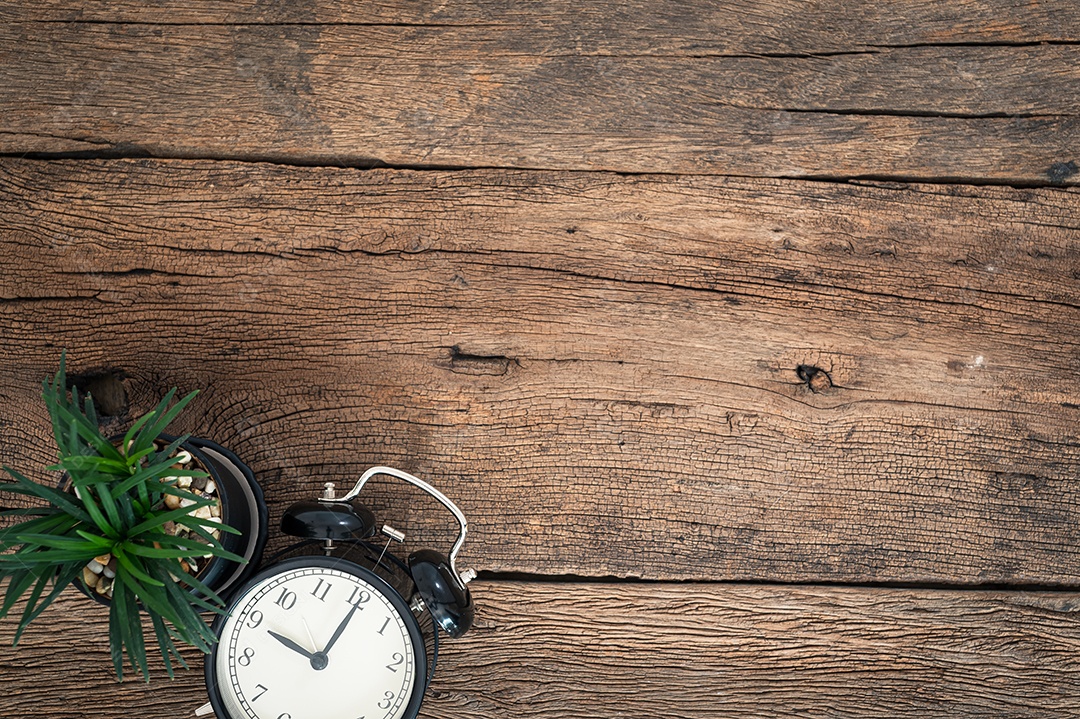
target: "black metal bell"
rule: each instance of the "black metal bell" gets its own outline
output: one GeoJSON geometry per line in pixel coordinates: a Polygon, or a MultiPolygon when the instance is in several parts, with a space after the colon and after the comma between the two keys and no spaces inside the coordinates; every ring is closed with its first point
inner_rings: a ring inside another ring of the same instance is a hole
{"type": "Polygon", "coordinates": [[[456,638],[465,633],[473,623],[474,609],[470,593],[455,576],[446,558],[437,552],[425,549],[413,553],[409,558],[410,571],[418,592],[436,622],[449,636],[456,638]]]}
{"type": "Polygon", "coordinates": [[[349,539],[368,539],[376,534],[374,514],[365,507],[342,503],[311,501],[301,501],[293,504],[284,513],[281,520],[281,531],[287,535],[310,539],[336,540],[349,539]]]}

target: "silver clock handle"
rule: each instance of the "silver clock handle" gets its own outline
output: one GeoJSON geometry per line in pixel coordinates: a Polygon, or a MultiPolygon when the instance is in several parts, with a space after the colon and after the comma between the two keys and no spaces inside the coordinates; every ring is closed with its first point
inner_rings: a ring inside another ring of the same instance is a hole
{"type": "Polygon", "coordinates": [[[377,466],[369,469],[363,473],[353,488],[343,497],[333,501],[348,502],[357,496],[367,482],[375,475],[382,474],[392,476],[414,485],[433,497],[445,506],[455,517],[460,525],[460,533],[448,557],[451,570],[455,576],[459,576],[455,564],[457,555],[465,540],[467,532],[467,521],[460,509],[447,497],[433,486],[415,476],[400,470],[384,466],[377,466]]]}

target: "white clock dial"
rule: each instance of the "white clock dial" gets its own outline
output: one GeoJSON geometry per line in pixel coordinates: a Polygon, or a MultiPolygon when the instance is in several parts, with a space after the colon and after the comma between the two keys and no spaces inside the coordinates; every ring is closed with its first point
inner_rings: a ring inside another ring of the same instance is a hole
{"type": "Polygon", "coordinates": [[[220,639],[213,662],[216,688],[229,719],[400,719],[416,712],[426,661],[419,631],[403,600],[377,576],[349,562],[320,557],[289,560],[257,576],[237,597],[219,632],[220,639]]]}

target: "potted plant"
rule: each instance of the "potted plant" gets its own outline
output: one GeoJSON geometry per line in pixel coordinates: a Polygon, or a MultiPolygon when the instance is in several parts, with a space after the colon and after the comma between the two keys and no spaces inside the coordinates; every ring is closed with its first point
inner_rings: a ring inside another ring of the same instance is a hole
{"type": "Polygon", "coordinates": [[[171,390],[153,410],[136,420],[122,437],[106,437],[99,426],[92,398],[68,386],[63,355],[58,373],[43,383],[43,396],[58,449],[58,462],[47,469],[65,473],[57,488],[38,483],[5,466],[14,481],[0,484],[0,492],[28,497],[34,506],[6,509],[0,515],[10,518],[0,532],[0,578],[8,581],[0,617],[6,616],[22,596],[26,599],[14,640],[71,583],[109,605],[110,651],[118,679],[122,679],[125,652],[132,667],[150,679],[140,612],[148,616],[169,677],[173,677],[173,661],[187,667],[177,648],[178,640],[208,653],[214,637],[200,611],[222,612],[221,588],[238,582],[256,562],[266,538],[265,504],[252,474],[233,454],[209,441],[164,435],[166,427],[196,395],[194,391],[172,405],[176,390],[171,390]]]}

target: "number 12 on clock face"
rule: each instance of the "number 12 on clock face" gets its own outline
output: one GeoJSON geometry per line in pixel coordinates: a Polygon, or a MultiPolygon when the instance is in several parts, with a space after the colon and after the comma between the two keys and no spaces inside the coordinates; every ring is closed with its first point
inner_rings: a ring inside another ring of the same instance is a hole
{"type": "Polygon", "coordinates": [[[235,595],[227,614],[214,623],[220,639],[206,668],[212,706],[222,719],[414,719],[426,684],[426,656],[420,628],[403,597],[378,575],[354,563],[331,557],[312,556],[292,558],[259,573],[235,595]]]}

